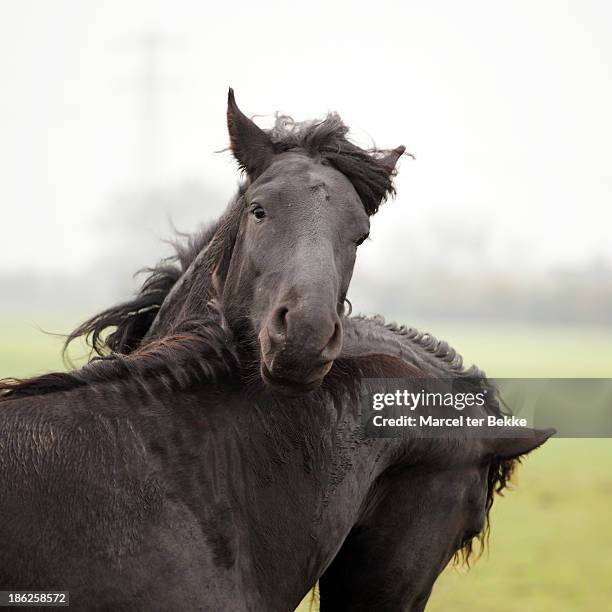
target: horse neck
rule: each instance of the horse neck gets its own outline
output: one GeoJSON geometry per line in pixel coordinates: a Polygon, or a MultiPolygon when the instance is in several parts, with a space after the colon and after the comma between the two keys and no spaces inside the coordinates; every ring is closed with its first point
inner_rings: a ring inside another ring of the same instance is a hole
{"type": "Polygon", "coordinates": [[[214,291],[212,284],[207,249],[203,249],[191,263],[169,292],[160,307],[157,315],[143,339],[142,345],[154,339],[160,338],[170,333],[183,322],[192,319],[201,320],[206,317],[210,310],[209,305],[210,301],[214,299],[214,291]]]}
{"type": "MultiPolygon", "coordinates": [[[[241,460],[227,465],[234,475],[235,512],[241,515],[247,528],[242,545],[251,553],[247,558],[257,558],[257,564],[249,566],[248,571],[255,571],[254,581],[262,588],[268,609],[293,609],[331,562],[352,527],[356,523],[373,483],[386,466],[388,440],[368,440],[364,438],[355,402],[345,397],[332,398],[331,394],[321,393],[311,398],[280,402],[271,401],[263,396],[255,398],[243,397],[244,409],[240,410],[239,422],[231,418],[230,444],[241,460]]],[[[218,437],[213,443],[218,448],[222,443],[218,437]]]]}
{"type": "Polygon", "coordinates": [[[166,486],[172,498],[178,498],[197,518],[205,532],[214,535],[216,556],[242,583],[252,585],[264,609],[293,609],[331,562],[365,506],[372,485],[388,464],[393,441],[365,439],[356,400],[348,393],[322,391],[305,398],[279,401],[263,391],[228,384],[157,398],[162,405],[171,402],[173,412],[158,423],[145,424],[146,446],[156,450],[152,463],[161,462],[166,486]],[[192,458],[186,467],[184,457],[192,458]]]}

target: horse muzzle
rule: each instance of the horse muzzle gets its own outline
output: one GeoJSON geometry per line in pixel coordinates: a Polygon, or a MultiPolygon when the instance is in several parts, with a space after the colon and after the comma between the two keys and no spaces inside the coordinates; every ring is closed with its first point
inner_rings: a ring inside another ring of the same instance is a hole
{"type": "Polygon", "coordinates": [[[283,305],[274,311],[259,334],[259,341],[261,353],[261,376],[265,383],[274,390],[286,395],[298,395],[310,392],[318,388],[341,352],[342,344],[342,326],[339,318],[335,311],[324,311],[311,309],[291,310],[283,305]]]}

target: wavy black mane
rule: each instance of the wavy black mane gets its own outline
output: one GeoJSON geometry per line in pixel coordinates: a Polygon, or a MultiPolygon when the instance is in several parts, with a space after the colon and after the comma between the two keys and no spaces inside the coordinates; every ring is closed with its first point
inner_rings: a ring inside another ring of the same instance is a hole
{"type": "Polygon", "coordinates": [[[26,379],[0,379],[0,402],[18,398],[37,396],[66,391],[98,383],[112,383],[118,381],[127,381],[137,384],[144,384],[151,381],[176,391],[184,389],[202,382],[210,382],[239,371],[239,359],[228,331],[216,320],[210,318],[204,321],[192,321],[181,324],[180,328],[164,337],[143,346],[129,355],[114,353],[104,357],[97,357],[80,369],[67,372],[54,372],[26,379]]]}
{"type": "Polygon", "coordinates": [[[139,271],[147,275],[139,291],[132,299],[122,302],[95,315],[81,324],[67,336],[64,347],[64,356],[70,343],[82,336],[91,347],[93,352],[99,356],[106,356],[112,353],[129,354],[138,348],[153,322],[162,304],[174,286],[197,256],[211,240],[219,225],[218,221],[191,235],[181,234],[172,244],[175,250],[173,255],[162,260],[155,266],[139,271]]]}

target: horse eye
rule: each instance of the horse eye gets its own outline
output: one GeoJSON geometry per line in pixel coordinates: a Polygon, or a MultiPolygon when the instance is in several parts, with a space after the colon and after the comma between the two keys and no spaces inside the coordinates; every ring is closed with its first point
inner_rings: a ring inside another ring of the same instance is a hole
{"type": "Polygon", "coordinates": [[[251,211],[251,212],[257,220],[259,220],[263,219],[266,215],[266,213],[264,209],[260,206],[255,206],[251,211]]]}
{"type": "Polygon", "coordinates": [[[369,233],[363,236],[358,240],[355,243],[357,247],[361,245],[369,236],[369,233]]]}

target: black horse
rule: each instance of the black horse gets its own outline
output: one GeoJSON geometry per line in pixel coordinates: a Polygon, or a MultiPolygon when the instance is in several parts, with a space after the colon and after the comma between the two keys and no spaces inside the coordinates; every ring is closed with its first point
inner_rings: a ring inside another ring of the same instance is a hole
{"type": "MultiPolygon", "coordinates": [[[[250,178],[221,221],[202,236],[197,255],[180,276],[171,266],[155,270],[138,299],[138,307],[126,312],[125,305],[107,311],[76,332],[92,331],[98,349],[105,344],[100,333],[114,317],[119,327],[106,342],[117,351],[77,371],[4,384],[0,420],[4,434],[0,451],[0,587],[7,589],[50,588],[70,590],[76,609],[291,610],[321,575],[322,606],[331,609],[423,609],[434,580],[451,555],[481,531],[495,490],[503,487],[517,457],[540,445],[550,432],[533,432],[527,439],[506,431],[497,440],[444,441],[366,438],[360,419],[358,401],[365,378],[449,375],[473,380],[446,346],[413,334],[342,316],[357,245],[367,233],[367,218],[392,189],[391,174],[401,148],[384,155],[360,150],[345,139],[345,128],[335,115],[318,124],[284,125],[270,135],[260,130],[238,110],[231,94],[228,112],[232,148],[250,178]],[[372,550],[378,579],[361,585],[361,603],[349,592],[366,571],[372,550]]],[[[500,412],[493,399],[482,412],[500,412]]]]}

